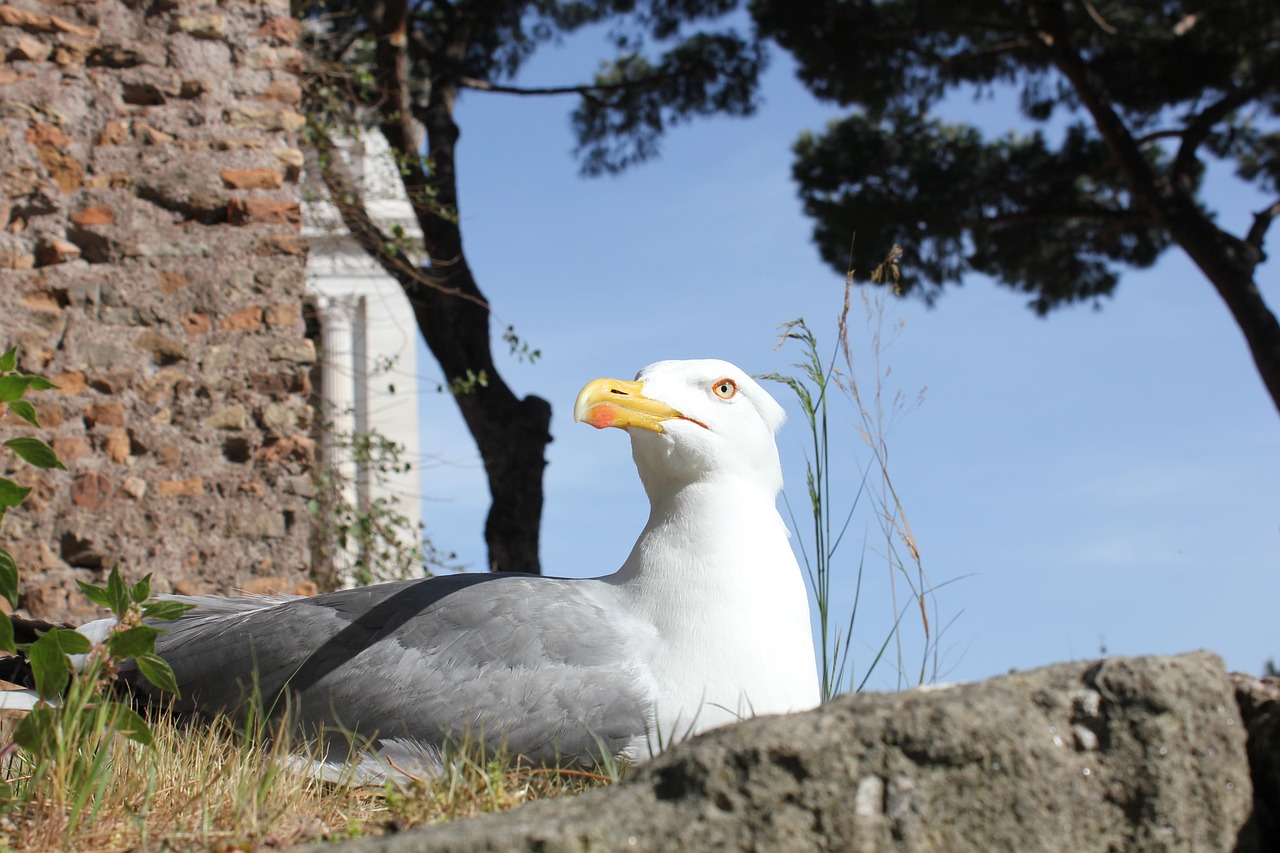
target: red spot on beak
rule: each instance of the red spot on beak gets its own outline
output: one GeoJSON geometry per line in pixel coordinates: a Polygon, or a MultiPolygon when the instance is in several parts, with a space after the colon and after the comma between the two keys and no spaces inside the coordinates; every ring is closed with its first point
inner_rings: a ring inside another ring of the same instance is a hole
{"type": "Polygon", "coordinates": [[[599,429],[607,428],[613,425],[616,419],[616,412],[611,406],[605,405],[595,405],[589,412],[585,422],[592,427],[599,429]]]}

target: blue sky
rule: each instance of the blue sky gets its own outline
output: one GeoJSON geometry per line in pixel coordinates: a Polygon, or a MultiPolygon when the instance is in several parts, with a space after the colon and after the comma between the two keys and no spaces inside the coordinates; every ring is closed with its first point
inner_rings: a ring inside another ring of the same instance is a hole
{"type": "MultiPolygon", "coordinates": [[[[946,292],[932,310],[915,300],[885,302],[887,390],[923,400],[898,416],[886,437],[890,470],[936,593],[940,679],[967,680],[1106,652],[1123,655],[1213,649],[1233,668],[1256,673],[1280,648],[1274,616],[1280,556],[1280,420],[1253,367],[1240,332],[1208,283],[1175,248],[1152,270],[1126,273],[1117,294],[1098,310],[1081,305],[1039,320],[1017,295],[977,276],[946,292]]],[[[613,572],[625,557],[648,512],[624,434],[572,423],[571,404],[583,383],[600,376],[630,377],[643,365],[664,358],[723,357],[754,373],[786,372],[802,353],[791,346],[776,351],[778,324],[803,316],[827,347],[833,346],[843,278],[820,262],[790,176],[791,144],[803,129],[819,129],[840,111],[818,103],[795,81],[786,54],[774,49],[761,111],[752,119],[700,121],[677,128],[664,139],[662,158],[612,179],[578,178],[567,100],[467,93],[458,108],[460,209],[468,260],[496,312],[495,336],[508,324],[543,356],[534,364],[502,359],[503,376],[520,392],[545,396],[554,406],[541,554],[546,574],[588,576],[613,572]]],[[[477,571],[485,566],[482,530],[489,495],[478,457],[451,399],[429,392],[423,403],[425,517],[431,537],[477,571]]],[[[852,601],[852,574],[867,539],[865,579],[854,644],[857,679],[894,621],[893,583],[873,516],[864,504],[841,551],[834,609],[844,611],[852,601]]],[[[833,410],[839,496],[847,503],[870,455],[857,434],[851,405],[833,410]]],[[[587,44],[537,56],[518,81],[528,85],[573,82],[590,76],[597,58],[587,44]]],[[[780,439],[791,502],[802,508],[807,434],[788,391],[779,386],[774,394],[793,414],[780,439]]],[[[1262,202],[1218,175],[1209,195],[1224,224],[1237,229],[1262,202]]],[[[977,112],[988,132],[1004,132],[1014,119],[998,105],[959,99],[947,106],[952,117],[977,112]]],[[[861,307],[854,307],[857,380],[866,391],[876,384],[861,307]]],[[[1263,267],[1258,280],[1273,309],[1280,305],[1280,280],[1275,261],[1263,267]]],[[[904,630],[906,669],[919,667],[919,620],[904,630]]],[[[892,662],[871,674],[869,688],[893,688],[901,681],[892,662]]],[[[434,390],[439,370],[423,351],[422,387],[434,390]]],[[[1268,252],[1280,254],[1275,228],[1268,252]]]]}

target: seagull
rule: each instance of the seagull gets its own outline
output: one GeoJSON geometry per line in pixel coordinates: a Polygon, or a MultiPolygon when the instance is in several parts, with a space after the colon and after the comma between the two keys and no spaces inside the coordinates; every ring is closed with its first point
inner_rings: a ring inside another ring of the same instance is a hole
{"type": "MultiPolygon", "coordinates": [[[[511,574],[457,574],[341,590],[310,597],[178,597],[196,606],[158,636],[157,651],[173,668],[181,693],[175,709],[194,713],[244,715],[254,692],[269,713],[287,713],[304,732],[320,733],[322,776],[335,779],[354,760],[373,778],[438,776],[453,745],[482,743],[536,764],[593,764],[605,758],[640,761],[693,734],[754,715],[792,712],[814,707],[820,698],[807,591],[775,504],[783,479],[774,437],[786,413],[748,374],[724,360],[660,361],[641,370],[635,380],[597,379],[585,385],[574,404],[574,419],[600,429],[617,428],[629,433],[636,467],[650,503],[649,517],[627,559],[616,572],[596,578],[561,578],[511,574]]],[[[126,664],[121,676],[144,695],[158,692],[126,664]]]]}

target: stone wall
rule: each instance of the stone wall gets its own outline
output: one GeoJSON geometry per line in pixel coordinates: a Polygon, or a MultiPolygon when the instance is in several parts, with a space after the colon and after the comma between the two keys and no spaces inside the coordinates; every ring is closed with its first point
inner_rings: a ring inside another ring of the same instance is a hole
{"type": "MultiPolygon", "coordinates": [[[[0,532],[23,570],[24,607],[35,616],[78,619],[95,613],[73,581],[99,579],[117,558],[129,580],[153,571],[155,592],[292,589],[309,577],[307,502],[314,451],[310,428],[308,367],[316,356],[301,316],[306,251],[299,233],[300,113],[298,25],[278,0],[87,0],[53,3],[20,0],[0,7],[0,348],[19,344],[22,370],[46,374],[62,388],[29,396],[68,472],[36,472],[4,453],[0,468],[35,490],[0,532]]],[[[34,432],[11,416],[0,424],[0,437],[34,432]]]]}

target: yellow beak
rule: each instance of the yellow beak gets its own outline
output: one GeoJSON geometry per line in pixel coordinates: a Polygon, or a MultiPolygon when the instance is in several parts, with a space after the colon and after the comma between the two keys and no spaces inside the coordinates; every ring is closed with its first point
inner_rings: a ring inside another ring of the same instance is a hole
{"type": "Polygon", "coordinates": [[[574,419],[600,429],[611,427],[625,428],[636,427],[660,433],[664,432],[663,421],[684,417],[680,412],[665,404],[642,395],[643,382],[601,378],[589,382],[580,392],[574,405],[574,419]]]}

